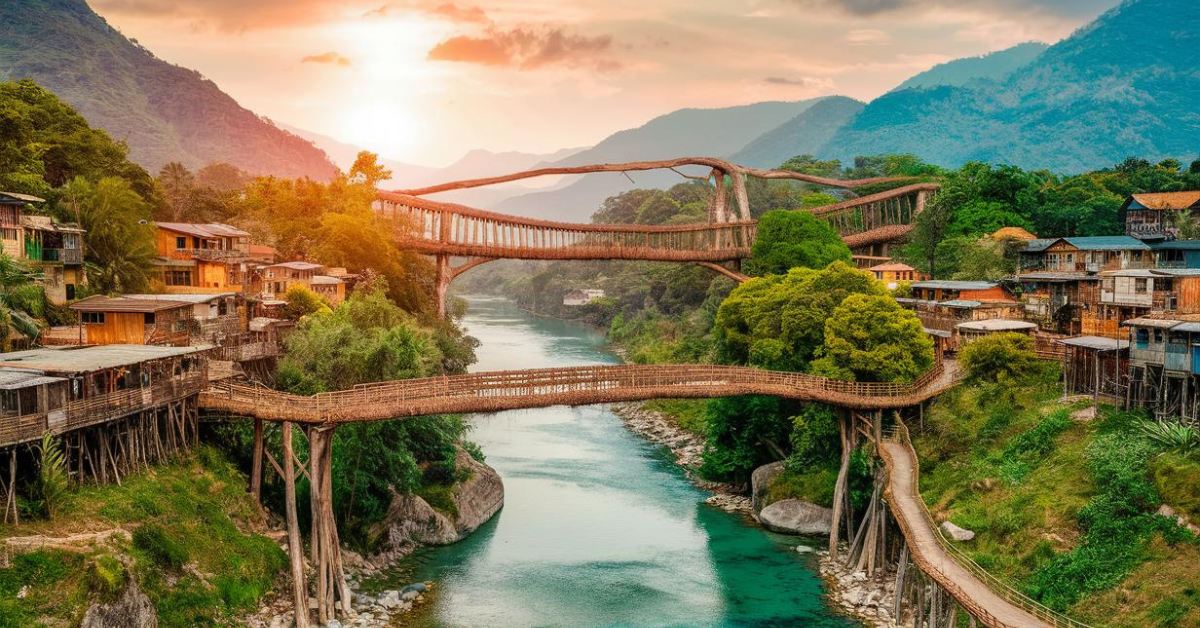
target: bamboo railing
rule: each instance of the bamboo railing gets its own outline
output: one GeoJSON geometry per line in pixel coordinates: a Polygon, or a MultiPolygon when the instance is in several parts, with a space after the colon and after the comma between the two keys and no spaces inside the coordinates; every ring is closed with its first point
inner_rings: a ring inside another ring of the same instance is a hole
{"type": "Polygon", "coordinates": [[[938,365],[912,384],[863,383],[834,380],[806,374],[770,371],[746,367],[706,365],[641,365],[595,366],[478,373],[361,385],[351,389],[305,397],[234,382],[216,382],[200,397],[202,407],[270,420],[285,420],[304,423],[336,423],[377,420],[444,413],[485,412],[559,405],[579,405],[664,398],[700,398],[762,394],[864,409],[881,409],[911,406],[939,394],[955,384],[958,368],[952,362],[938,365]]]}
{"type": "MultiPolygon", "coordinates": [[[[1001,610],[986,608],[958,582],[948,576],[943,569],[934,564],[932,558],[924,555],[911,541],[916,537],[912,522],[898,512],[894,514],[904,536],[908,541],[913,558],[923,572],[935,580],[947,591],[975,618],[991,628],[1022,628],[1037,627],[1060,628],[1093,628],[1087,624],[1075,620],[1049,608],[1017,590],[979,565],[962,549],[944,536],[920,494],[919,485],[919,460],[911,442],[907,427],[897,416],[897,425],[885,434],[885,440],[898,444],[911,459],[910,472],[912,496],[918,504],[923,522],[947,558],[979,580],[981,585],[1008,604],[1029,616],[1020,621],[1002,620],[994,614],[1001,610]]],[[[896,462],[887,446],[882,446],[880,451],[891,473],[896,467],[896,462]]],[[[887,500],[895,507],[896,502],[890,481],[886,493],[887,500]]]]}
{"type": "MultiPolygon", "coordinates": [[[[756,221],[721,222],[681,225],[582,224],[547,221],[502,214],[396,193],[378,192],[375,211],[400,222],[395,235],[405,248],[429,254],[485,258],[670,261],[681,262],[720,262],[748,258],[758,230],[756,221]]],[[[939,189],[936,184],[917,184],[812,210],[814,215],[830,222],[851,248],[898,239],[907,235],[930,194],[939,189]]]]}

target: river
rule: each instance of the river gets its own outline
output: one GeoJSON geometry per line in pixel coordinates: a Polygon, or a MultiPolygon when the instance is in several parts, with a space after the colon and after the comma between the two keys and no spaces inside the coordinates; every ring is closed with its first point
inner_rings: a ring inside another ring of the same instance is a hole
{"type": "MultiPolygon", "coordinates": [[[[418,613],[417,625],[429,628],[581,628],[610,627],[765,628],[769,627],[844,628],[860,625],[828,609],[813,557],[795,552],[796,540],[768,533],[739,516],[702,503],[709,494],[693,486],[664,450],[629,432],[606,406],[560,407],[471,416],[471,439],[479,443],[505,483],[506,504],[499,514],[469,538],[453,546],[422,549],[409,558],[405,567],[413,579],[437,582],[433,602],[418,613]]],[[[465,325],[481,342],[475,371],[618,363],[618,358],[604,348],[604,335],[586,326],[530,316],[503,299],[471,298],[465,325]]]]}

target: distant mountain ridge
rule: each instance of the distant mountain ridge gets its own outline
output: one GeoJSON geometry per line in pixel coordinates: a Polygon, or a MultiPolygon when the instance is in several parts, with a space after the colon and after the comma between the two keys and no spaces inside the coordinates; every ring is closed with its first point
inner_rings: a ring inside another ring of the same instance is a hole
{"type": "Polygon", "coordinates": [[[939,165],[956,166],[973,159],[1071,173],[1105,167],[1133,155],[1155,160],[1169,157],[1190,158],[1200,152],[1200,71],[1200,3],[1193,0],[1128,0],[998,82],[968,87],[940,87],[894,91],[870,103],[851,123],[837,133],[821,152],[822,156],[849,159],[856,155],[911,152],[939,165]]]}
{"type": "Polygon", "coordinates": [[[938,65],[905,81],[891,91],[949,86],[965,86],[988,80],[996,81],[1005,79],[1017,70],[1029,64],[1051,46],[1038,42],[1028,42],[1006,49],[979,56],[959,59],[938,65]]]}
{"type": "Polygon", "coordinates": [[[819,153],[836,133],[862,111],[866,105],[859,101],[839,95],[823,99],[801,114],[762,135],[731,156],[731,161],[749,166],[767,169],[775,168],[789,159],[799,155],[819,153]]]}
{"type": "MultiPolygon", "coordinates": [[[[810,109],[822,99],[792,102],[764,102],[741,106],[713,109],[681,109],[653,119],[642,126],[613,134],[593,147],[554,163],[559,166],[656,160],[685,156],[728,156],[738,151],[750,142],[810,109]]],[[[638,188],[664,188],[683,181],[679,174],[668,171],[633,172],[627,177],[619,173],[602,173],[586,175],[559,189],[514,197],[497,204],[495,210],[533,217],[572,222],[588,222],[592,214],[606,198],[627,190],[638,188]]],[[[691,169],[690,174],[708,174],[700,170],[691,169]]]]}
{"type": "Polygon", "coordinates": [[[194,71],[167,63],[120,34],[82,0],[3,0],[0,11],[0,79],[32,78],[75,107],[90,123],[129,145],[131,159],[155,174],[163,164],[176,160],[194,169],[215,161],[228,162],[250,173],[329,180],[338,170],[320,149],[242,107],[215,84],[194,71]]]}

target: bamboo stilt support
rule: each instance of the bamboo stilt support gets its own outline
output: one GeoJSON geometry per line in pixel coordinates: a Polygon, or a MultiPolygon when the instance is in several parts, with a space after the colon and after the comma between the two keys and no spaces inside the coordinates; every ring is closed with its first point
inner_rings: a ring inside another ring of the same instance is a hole
{"type": "Polygon", "coordinates": [[[296,504],[294,468],[292,464],[292,423],[284,422],[282,426],[282,438],[285,462],[284,471],[286,520],[287,520],[289,553],[291,570],[293,601],[295,612],[295,628],[309,628],[309,618],[308,597],[302,557],[303,549],[301,544],[296,504]]]}

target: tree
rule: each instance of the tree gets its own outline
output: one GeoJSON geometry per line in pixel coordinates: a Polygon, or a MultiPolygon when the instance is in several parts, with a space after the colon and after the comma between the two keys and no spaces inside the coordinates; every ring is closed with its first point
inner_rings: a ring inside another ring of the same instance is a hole
{"type": "Polygon", "coordinates": [[[364,184],[373,189],[379,184],[392,178],[393,172],[378,162],[378,154],[367,151],[360,151],[348,174],[351,181],[364,184]]]}
{"type": "Polygon", "coordinates": [[[191,211],[196,193],[195,176],[180,162],[170,162],[162,167],[156,181],[161,188],[168,212],[166,216],[171,222],[181,222],[190,219],[191,211]]]}
{"type": "Polygon", "coordinates": [[[143,291],[148,286],[156,253],[154,228],[150,223],[150,205],[138,195],[126,180],[107,176],[94,184],[78,176],[64,190],[66,203],[74,208],[86,233],[86,257],[90,287],[100,293],[122,293],[143,291]]]}
{"type": "Polygon", "coordinates": [[[1014,333],[999,333],[985,336],[969,343],[961,350],[959,358],[969,377],[978,381],[996,381],[1021,378],[1040,372],[1040,365],[1035,352],[1033,339],[1026,334],[1014,333]]]}
{"type": "Polygon", "coordinates": [[[911,383],[931,368],[934,360],[934,343],[925,332],[916,314],[899,306],[892,297],[857,294],[846,297],[825,324],[824,344],[820,351],[820,357],[812,363],[812,373],[836,379],[867,382],[911,383]]]}
{"type": "Polygon", "coordinates": [[[282,298],[286,303],[283,310],[284,317],[293,320],[300,320],[314,314],[331,313],[331,309],[327,300],[303,285],[296,284],[289,286],[282,298]]]}
{"type": "Polygon", "coordinates": [[[20,261],[0,251],[0,349],[7,351],[11,350],[11,339],[14,331],[31,340],[37,340],[42,332],[42,324],[37,320],[45,315],[46,301],[44,290],[36,280],[34,273],[20,261]]]}
{"type": "Polygon", "coordinates": [[[719,360],[726,363],[753,365],[776,370],[805,371],[817,350],[824,342],[827,320],[847,296],[858,294],[878,296],[886,294],[886,289],[869,274],[851,267],[843,262],[835,262],[822,270],[794,268],[786,274],[753,279],[740,285],[721,303],[716,316],[713,332],[717,343],[719,360]]]}
{"type": "Polygon", "coordinates": [[[666,222],[680,211],[680,204],[664,192],[658,191],[647,198],[637,210],[635,223],[657,225],[666,222]]]}
{"type": "Polygon", "coordinates": [[[783,274],[792,268],[823,268],[835,261],[850,262],[851,252],[834,229],[826,222],[805,211],[772,211],[763,216],[759,223],[756,237],[752,250],[752,257],[745,268],[751,275],[783,274]]]}
{"type": "Polygon", "coordinates": [[[747,481],[751,472],[759,466],[780,459],[786,455],[782,448],[787,445],[791,430],[787,417],[799,411],[799,404],[772,396],[748,396],[735,398],[721,398],[710,401],[706,411],[706,439],[703,464],[699,473],[705,478],[742,483],[747,481]]]}

